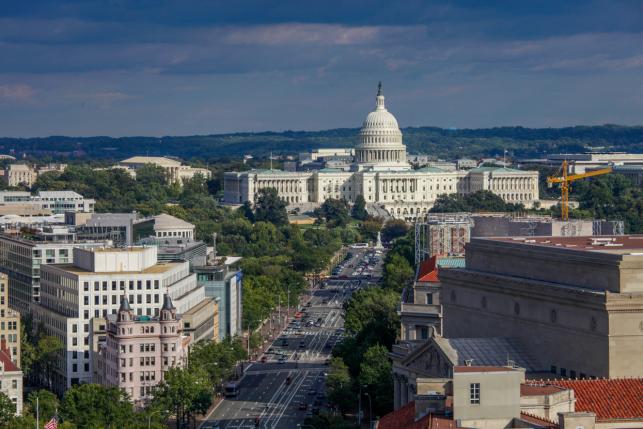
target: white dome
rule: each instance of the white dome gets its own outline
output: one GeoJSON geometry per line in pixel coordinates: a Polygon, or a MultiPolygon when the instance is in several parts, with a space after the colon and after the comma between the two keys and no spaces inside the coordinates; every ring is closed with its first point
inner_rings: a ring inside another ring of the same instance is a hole
{"type": "Polygon", "coordinates": [[[383,109],[379,109],[369,113],[363,123],[361,131],[363,132],[372,131],[391,131],[400,132],[397,120],[389,111],[384,108],[383,109]]]}
{"type": "Polygon", "coordinates": [[[406,148],[402,140],[402,135],[396,118],[385,108],[385,101],[380,82],[376,99],[376,109],[368,114],[359,133],[359,142],[356,148],[356,162],[360,171],[366,169],[379,170],[394,169],[398,170],[411,168],[406,161],[406,148]]]}

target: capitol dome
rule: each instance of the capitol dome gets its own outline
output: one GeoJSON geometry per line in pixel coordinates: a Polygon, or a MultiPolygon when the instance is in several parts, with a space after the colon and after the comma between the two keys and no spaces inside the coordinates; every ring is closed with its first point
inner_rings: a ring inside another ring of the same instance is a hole
{"type": "Polygon", "coordinates": [[[368,114],[359,133],[359,142],[356,148],[356,160],[361,170],[366,169],[378,170],[383,169],[406,169],[410,168],[406,160],[406,148],[402,141],[402,135],[396,118],[385,108],[385,99],[380,81],[376,98],[376,109],[368,114]]]}

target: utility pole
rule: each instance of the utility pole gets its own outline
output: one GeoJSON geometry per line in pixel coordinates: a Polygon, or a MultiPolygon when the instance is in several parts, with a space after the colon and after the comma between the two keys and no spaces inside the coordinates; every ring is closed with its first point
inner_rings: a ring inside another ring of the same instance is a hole
{"type": "Polygon", "coordinates": [[[360,384],[359,388],[358,407],[358,427],[361,427],[362,415],[361,396],[362,398],[361,388],[362,388],[360,384]]]}

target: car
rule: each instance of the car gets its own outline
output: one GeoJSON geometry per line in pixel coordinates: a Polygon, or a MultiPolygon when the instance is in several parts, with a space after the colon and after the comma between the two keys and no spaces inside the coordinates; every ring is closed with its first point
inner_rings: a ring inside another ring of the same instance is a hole
{"type": "Polygon", "coordinates": [[[267,355],[266,357],[265,355],[261,357],[261,361],[262,363],[266,363],[267,361],[267,355]]]}
{"type": "Polygon", "coordinates": [[[305,341],[301,340],[303,341],[300,341],[299,346],[299,348],[305,348],[306,346],[306,345],[305,341]]]}
{"type": "Polygon", "coordinates": [[[307,403],[303,402],[300,402],[298,408],[300,410],[304,410],[304,411],[308,410],[308,406],[307,403]]]}
{"type": "Polygon", "coordinates": [[[287,359],[286,357],[282,355],[282,356],[279,357],[278,362],[279,364],[283,364],[285,363],[287,359]]]}
{"type": "Polygon", "coordinates": [[[289,375],[286,379],[286,385],[290,385],[292,382],[292,377],[290,376],[289,375]]]}

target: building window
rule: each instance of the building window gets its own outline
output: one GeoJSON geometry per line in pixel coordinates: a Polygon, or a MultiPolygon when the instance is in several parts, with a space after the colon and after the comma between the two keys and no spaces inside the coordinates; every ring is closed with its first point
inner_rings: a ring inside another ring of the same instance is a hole
{"type": "Polygon", "coordinates": [[[487,307],[487,299],[484,295],[481,299],[481,307],[484,309],[488,308],[487,307]]]}
{"type": "Polygon", "coordinates": [[[517,303],[515,303],[514,308],[514,314],[516,315],[520,315],[520,305],[517,303]]]}
{"type": "Polygon", "coordinates": [[[422,340],[428,339],[428,328],[429,327],[424,326],[420,327],[420,339],[424,339],[422,340]]]}
{"type": "Polygon", "coordinates": [[[451,303],[452,302],[456,302],[456,295],[455,291],[452,290],[450,294],[451,303]]]}
{"type": "Polygon", "coordinates": [[[557,372],[557,367],[555,365],[551,365],[550,370],[550,371],[552,374],[556,374],[557,372]]]}
{"type": "Polygon", "coordinates": [[[597,327],[597,322],[596,318],[592,316],[590,320],[590,328],[592,332],[596,331],[597,327]]]}
{"type": "Polygon", "coordinates": [[[480,383],[471,383],[470,386],[470,404],[480,404],[480,383]]]}
{"type": "Polygon", "coordinates": [[[570,378],[575,379],[576,379],[576,371],[574,370],[570,370],[570,378]]]}
{"type": "Polygon", "coordinates": [[[433,294],[431,293],[427,293],[426,296],[426,304],[432,305],[433,303],[433,294]]]}
{"type": "Polygon", "coordinates": [[[566,377],[567,375],[567,373],[566,368],[562,368],[561,366],[560,371],[560,375],[566,377]]]}
{"type": "Polygon", "coordinates": [[[550,319],[551,323],[556,323],[557,319],[557,311],[554,309],[552,309],[550,313],[550,319]]]}

